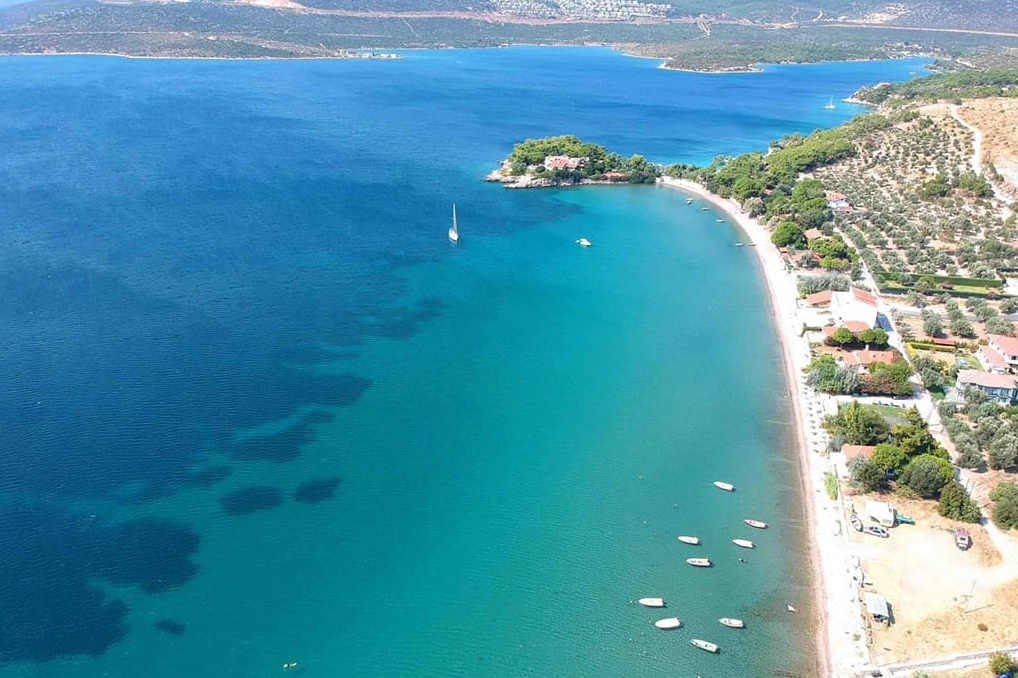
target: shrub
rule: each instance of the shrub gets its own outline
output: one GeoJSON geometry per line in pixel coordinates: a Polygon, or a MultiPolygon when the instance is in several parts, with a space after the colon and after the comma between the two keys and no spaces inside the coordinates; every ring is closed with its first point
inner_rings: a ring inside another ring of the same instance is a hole
{"type": "Polygon", "coordinates": [[[995,523],[1005,531],[1018,526],[1018,487],[1012,482],[1005,481],[998,484],[990,494],[990,498],[993,502],[992,516],[995,523]]]}
{"type": "Polygon", "coordinates": [[[936,497],[944,486],[953,479],[953,471],[949,462],[941,458],[928,454],[922,454],[912,460],[905,468],[901,477],[901,481],[920,496],[927,499],[936,497]]]}
{"type": "Polygon", "coordinates": [[[945,517],[969,523],[977,523],[980,518],[980,511],[977,505],[960,484],[955,481],[950,481],[941,491],[941,496],[938,509],[939,514],[945,517]]]}
{"type": "Polygon", "coordinates": [[[994,675],[999,675],[1003,673],[1013,672],[1015,664],[1012,658],[1008,653],[1002,652],[994,652],[989,655],[988,660],[989,668],[994,675]]]}

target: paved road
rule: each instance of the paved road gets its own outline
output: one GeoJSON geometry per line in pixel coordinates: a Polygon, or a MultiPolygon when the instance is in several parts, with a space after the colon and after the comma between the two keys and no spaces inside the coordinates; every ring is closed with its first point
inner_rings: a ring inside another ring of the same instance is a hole
{"type": "Polygon", "coordinates": [[[917,671],[935,672],[939,671],[958,670],[984,665],[988,666],[987,662],[990,654],[994,652],[1006,652],[1018,660],[1018,646],[1013,646],[992,650],[958,654],[944,658],[907,663],[890,664],[888,665],[863,667],[857,675],[887,678],[905,677],[910,676],[917,671]]]}

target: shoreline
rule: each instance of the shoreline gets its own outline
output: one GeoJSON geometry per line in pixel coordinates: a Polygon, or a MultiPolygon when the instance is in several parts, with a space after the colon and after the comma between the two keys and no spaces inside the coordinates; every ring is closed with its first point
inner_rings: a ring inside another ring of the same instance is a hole
{"type": "Polygon", "coordinates": [[[841,497],[833,501],[827,497],[823,484],[823,474],[831,469],[828,460],[818,454],[827,443],[818,425],[823,415],[824,396],[812,393],[804,383],[801,370],[809,361],[809,348],[805,340],[796,334],[796,301],[798,297],[795,278],[787,272],[777,250],[770,241],[769,233],[759,221],[746,215],[734,200],[721,198],[692,181],[664,177],[658,184],[702,200],[722,211],[754,247],[756,261],[767,292],[773,323],[781,347],[796,444],[803,505],[810,548],[809,560],[813,581],[814,617],[819,625],[815,644],[818,676],[854,676],[856,668],[868,660],[855,586],[850,573],[850,562],[841,497]]]}

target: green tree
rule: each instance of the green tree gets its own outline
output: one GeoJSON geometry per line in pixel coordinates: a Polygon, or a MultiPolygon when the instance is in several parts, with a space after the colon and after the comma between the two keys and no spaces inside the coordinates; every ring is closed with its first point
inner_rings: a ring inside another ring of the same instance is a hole
{"type": "Polygon", "coordinates": [[[934,313],[931,313],[924,318],[923,326],[925,334],[930,337],[935,337],[941,334],[943,330],[943,323],[939,315],[934,313]]]}
{"type": "Polygon", "coordinates": [[[855,337],[851,331],[844,327],[840,327],[831,335],[831,343],[841,346],[845,346],[854,343],[855,337]]]}
{"type": "Polygon", "coordinates": [[[879,328],[862,330],[858,335],[858,340],[867,345],[886,346],[889,338],[887,332],[879,328]]]}
{"type": "Polygon", "coordinates": [[[880,443],[875,446],[871,462],[884,471],[899,471],[904,465],[906,460],[906,456],[903,450],[896,445],[888,443],[880,443]]]}
{"type": "Polygon", "coordinates": [[[990,498],[993,502],[992,515],[994,522],[1003,529],[1007,530],[1018,526],[1018,487],[1012,482],[1004,481],[999,483],[990,494],[990,498]]]}
{"type": "Polygon", "coordinates": [[[858,486],[860,490],[867,493],[878,489],[884,480],[885,476],[884,471],[868,460],[860,456],[855,459],[861,460],[856,462],[852,465],[851,474],[851,481],[858,486]]]}
{"type": "Polygon", "coordinates": [[[940,515],[953,519],[971,523],[978,523],[981,514],[978,506],[959,483],[953,480],[942,488],[938,509],[940,515]]]}
{"type": "Polygon", "coordinates": [[[948,461],[944,459],[926,454],[917,457],[908,463],[901,476],[901,482],[921,497],[929,499],[937,496],[945,485],[953,479],[953,471],[948,461]]]}
{"type": "Polygon", "coordinates": [[[1007,297],[1002,299],[999,304],[1001,313],[1008,314],[1012,314],[1018,311],[1018,298],[1012,297],[1007,297]]]}
{"type": "Polygon", "coordinates": [[[838,413],[825,420],[824,427],[833,434],[843,436],[846,443],[861,445],[875,445],[886,440],[889,432],[888,424],[878,409],[871,406],[865,406],[853,401],[840,409],[838,413]]]}
{"type": "Polygon", "coordinates": [[[772,234],[771,239],[772,243],[778,247],[784,247],[803,244],[805,240],[802,227],[793,222],[786,221],[779,224],[772,234]]]}
{"type": "Polygon", "coordinates": [[[999,429],[986,446],[988,467],[995,470],[1015,468],[1018,464],[1018,435],[1006,429],[999,429]]]}
{"type": "Polygon", "coordinates": [[[989,668],[995,677],[1003,673],[1013,672],[1015,668],[1015,664],[1010,654],[1003,652],[994,652],[989,655],[988,660],[989,668]]]}
{"type": "Polygon", "coordinates": [[[974,329],[970,321],[960,316],[951,319],[950,326],[952,332],[962,337],[971,338],[975,336],[974,329]]]}

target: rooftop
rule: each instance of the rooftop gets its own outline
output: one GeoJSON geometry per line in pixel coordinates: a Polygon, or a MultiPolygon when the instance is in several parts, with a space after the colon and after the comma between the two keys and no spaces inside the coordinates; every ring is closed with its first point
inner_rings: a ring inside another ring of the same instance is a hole
{"type": "Polygon", "coordinates": [[[832,299],[832,292],[829,290],[818,292],[806,296],[805,301],[812,306],[817,306],[823,304],[829,304],[832,299]]]}
{"type": "Polygon", "coordinates": [[[865,366],[875,363],[892,364],[898,360],[900,356],[896,351],[876,351],[859,350],[850,352],[846,351],[840,354],[846,365],[853,366],[865,366]]]}
{"type": "Polygon", "coordinates": [[[875,307],[878,305],[876,297],[871,293],[856,287],[852,287],[851,292],[854,299],[861,302],[875,307]]]}
{"type": "Polygon", "coordinates": [[[1018,379],[1015,375],[1001,374],[976,370],[961,370],[958,374],[957,380],[960,385],[974,385],[987,388],[1008,389],[1018,389],[1018,379]]]}
{"type": "Polygon", "coordinates": [[[987,337],[990,343],[1007,355],[1012,356],[1018,356],[1018,338],[1004,335],[990,334],[987,337]]]}

